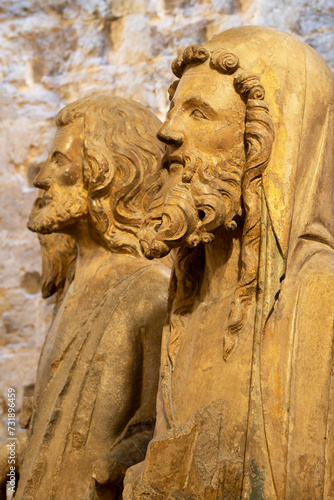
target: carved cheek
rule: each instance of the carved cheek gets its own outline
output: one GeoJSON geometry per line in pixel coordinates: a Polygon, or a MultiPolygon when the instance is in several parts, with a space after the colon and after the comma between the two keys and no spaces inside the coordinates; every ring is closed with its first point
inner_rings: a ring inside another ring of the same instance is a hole
{"type": "Polygon", "coordinates": [[[71,164],[63,169],[63,170],[59,176],[59,180],[61,185],[68,186],[72,186],[77,183],[81,176],[82,178],[82,173],[81,169],[78,165],[74,164],[71,164]]]}

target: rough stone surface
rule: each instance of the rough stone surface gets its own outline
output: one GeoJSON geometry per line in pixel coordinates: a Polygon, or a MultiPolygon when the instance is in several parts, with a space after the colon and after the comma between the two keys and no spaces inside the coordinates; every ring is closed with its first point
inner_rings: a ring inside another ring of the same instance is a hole
{"type": "Polygon", "coordinates": [[[0,150],[2,159],[0,173],[1,204],[0,209],[1,222],[0,307],[0,416],[0,438],[5,436],[6,392],[9,386],[16,387],[19,410],[23,395],[31,394],[40,348],[51,317],[52,301],[43,301],[39,293],[40,269],[39,244],[37,238],[26,229],[26,222],[35,194],[32,181],[39,164],[45,157],[54,129],[54,117],[62,106],[94,91],[112,89],[116,95],[132,98],[149,106],[162,119],[167,107],[166,89],[173,79],[170,69],[170,62],[184,46],[194,43],[202,43],[215,34],[231,27],[250,24],[261,24],[290,32],[316,49],[334,69],[334,9],[332,0],[181,0],[2,0],[0,8],[0,150]]]}

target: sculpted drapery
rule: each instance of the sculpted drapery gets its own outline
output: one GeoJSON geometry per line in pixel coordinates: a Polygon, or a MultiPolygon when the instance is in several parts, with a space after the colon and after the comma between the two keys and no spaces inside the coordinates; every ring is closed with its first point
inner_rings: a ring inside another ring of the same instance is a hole
{"type": "MultiPolygon", "coordinates": [[[[334,258],[333,178],[334,94],[333,76],[324,61],[308,46],[298,42],[289,35],[259,28],[257,32],[262,45],[260,66],[261,80],[266,89],[266,98],[276,125],[272,156],[263,176],[262,234],[260,256],[258,314],[254,340],[253,381],[246,464],[246,480],[251,473],[251,460],[258,460],[264,471],[264,495],[269,498],[334,498],[334,479],[333,403],[332,390],[334,288],[333,284],[334,258]]],[[[250,484],[245,480],[245,493],[250,492],[250,484]]],[[[256,29],[248,29],[250,39],[256,29]]]]}
{"type": "MultiPolygon", "coordinates": [[[[261,189],[259,263],[251,333],[240,337],[230,357],[225,356],[222,333],[220,342],[213,351],[208,340],[203,341],[203,357],[217,351],[221,353],[212,373],[212,385],[218,386],[216,400],[186,420],[177,392],[181,378],[178,374],[178,360],[190,360],[200,336],[200,317],[204,316],[206,304],[201,304],[196,291],[188,325],[198,328],[176,340],[178,353],[173,359],[173,324],[166,325],[164,335],[156,433],[149,447],[142,473],[136,465],[127,475],[126,498],[175,498],[189,498],[198,498],[307,499],[334,498],[333,380],[334,252],[334,229],[333,206],[334,90],[333,77],[328,67],[315,51],[288,34],[261,27],[245,27],[226,31],[203,45],[211,54],[222,48],[238,57],[241,69],[257,76],[265,90],[265,98],[274,125],[275,135],[269,160],[262,174],[261,189]],[[231,419],[238,420],[238,400],[244,405],[248,400],[247,423],[239,419],[242,447],[235,452],[236,461],[224,455],[227,443],[211,440],[212,428],[227,441],[232,427],[231,419]],[[241,386],[242,398],[228,401],[228,413],[224,412],[226,388],[235,382],[228,377],[231,372],[236,379],[245,368],[240,364],[244,358],[250,365],[249,385],[241,386]],[[219,363],[232,366],[237,359],[235,368],[220,368],[219,363]],[[243,357],[246,350],[251,350],[251,359],[243,357]],[[183,345],[188,344],[188,356],[183,345]],[[193,343],[186,339],[193,335],[193,343]],[[225,378],[217,380],[222,372],[225,378]]],[[[198,399],[204,398],[199,381],[212,366],[201,362],[192,373],[202,373],[194,383],[198,388],[198,399]]],[[[172,279],[172,295],[191,267],[177,270],[172,279]]],[[[218,306],[212,309],[223,324],[227,324],[226,311],[218,306]]],[[[164,132],[164,142],[182,141],[164,132]]],[[[210,339],[215,332],[208,329],[202,339],[210,339]]],[[[190,68],[200,66],[202,61],[190,62],[190,68]]],[[[220,320],[212,319],[213,330],[220,320]]],[[[192,395],[196,394],[196,387],[191,387],[192,395]]]]}

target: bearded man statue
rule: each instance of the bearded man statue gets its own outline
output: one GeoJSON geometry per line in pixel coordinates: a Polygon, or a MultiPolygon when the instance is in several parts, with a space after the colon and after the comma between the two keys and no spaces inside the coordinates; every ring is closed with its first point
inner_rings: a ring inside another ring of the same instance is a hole
{"type": "Polygon", "coordinates": [[[169,273],[164,265],[144,259],[137,236],[140,224],[158,187],[163,147],[155,137],[160,122],[151,112],[135,102],[104,93],[87,97],[65,107],[57,116],[57,132],[47,160],[34,181],[35,186],[44,191],[31,215],[28,228],[40,234],[61,233],[71,236],[76,242],[77,256],[70,239],[65,244],[65,258],[62,245],[48,255],[62,261],[46,268],[44,295],[63,291],[41,353],[26,446],[15,499],[121,499],[123,478],[127,468],[143,459],[154,429],[162,328],[165,315],[169,273]]]}
{"type": "Polygon", "coordinates": [[[202,46],[190,46],[173,62],[172,70],[179,80],[170,87],[171,107],[157,137],[168,146],[164,162],[164,181],[150,208],[141,230],[142,246],[148,259],[165,255],[173,248],[178,249],[171,287],[167,325],[163,334],[160,383],[157,404],[157,423],[154,438],[149,445],[145,462],[129,469],[125,481],[124,498],[129,499],[290,499],[334,499],[333,315],[334,306],[333,133],[334,86],[332,73],[319,55],[289,34],[262,27],[244,27],[223,32],[202,46]]]}

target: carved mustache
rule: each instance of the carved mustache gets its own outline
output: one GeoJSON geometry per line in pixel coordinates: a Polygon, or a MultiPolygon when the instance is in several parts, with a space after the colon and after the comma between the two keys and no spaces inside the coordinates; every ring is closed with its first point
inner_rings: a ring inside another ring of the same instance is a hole
{"type": "Polygon", "coordinates": [[[81,216],[87,205],[87,201],[83,189],[78,189],[73,192],[67,192],[65,197],[56,187],[52,191],[52,193],[49,191],[43,193],[43,195],[38,197],[35,201],[28,220],[28,228],[32,231],[44,234],[48,234],[56,229],[58,229],[71,219],[75,219],[81,216]]]}
{"type": "Polygon", "coordinates": [[[39,216],[40,211],[46,206],[53,202],[54,202],[54,197],[48,190],[48,192],[40,190],[39,192],[41,195],[37,197],[33,204],[33,206],[30,215],[29,214],[28,224],[27,224],[29,229],[34,230],[33,228],[36,220],[39,216]]]}
{"type": "Polygon", "coordinates": [[[39,211],[45,206],[45,202],[43,198],[43,196],[38,196],[34,202],[29,216],[27,225],[29,229],[33,230],[34,224],[35,224],[35,220],[38,215],[39,211]]]}
{"type": "Polygon", "coordinates": [[[235,227],[232,217],[236,214],[236,203],[240,205],[240,168],[232,163],[226,163],[226,158],[219,156],[196,155],[189,151],[183,154],[178,150],[169,154],[168,149],[164,161],[169,165],[170,175],[153,201],[143,223],[139,236],[143,251],[147,258],[155,258],[164,256],[173,248],[185,245],[194,247],[201,243],[210,243],[215,238],[211,231],[224,224],[228,230],[235,227]],[[184,166],[182,172],[170,174],[180,165],[184,166]]]}

